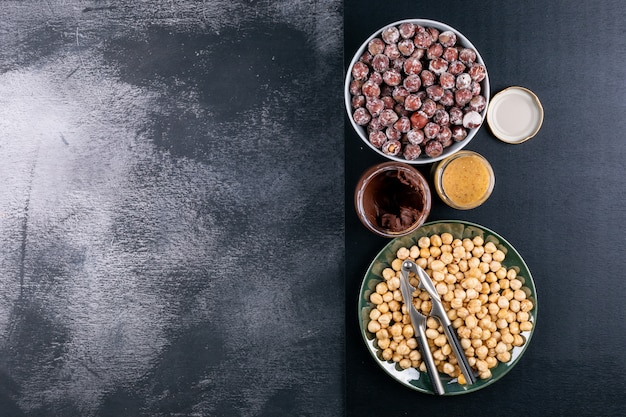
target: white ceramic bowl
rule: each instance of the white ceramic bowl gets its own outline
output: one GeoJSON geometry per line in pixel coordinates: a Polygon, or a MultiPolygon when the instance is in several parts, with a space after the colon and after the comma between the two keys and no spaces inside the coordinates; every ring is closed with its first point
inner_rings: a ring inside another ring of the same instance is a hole
{"type": "Polygon", "coordinates": [[[485,109],[480,112],[481,118],[481,125],[475,128],[468,129],[466,138],[458,142],[454,142],[448,147],[444,148],[443,153],[436,157],[427,157],[423,151],[421,156],[415,160],[406,160],[401,153],[395,157],[384,153],[370,142],[368,136],[367,127],[358,124],[353,120],[352,96],[350,92],[350,84],[353,79],[352,74],[352,69],[366,50],[370,41],[376,37],[380,37],[383,30],[390,26],[398,26],[403,23],[410,22],[425,27],[430,27],[435,28],[441,32],[447,31],[451,31],[455,33],[457,38],[457,46],[469,48],[473,49],[476,53],[476,62],[486,66],[478,50],[462,33],[446,24],[437,21],[425,19],[406,19],[391,23],[378,30],[365,40],[354,55],[347,70],[344,88],[345,107],[350,121],[353,127],[363,142],[373,150],[384,157],[391,160],[412,164],[428,164],[445,158],[455,153],[465,147],[474,137],[484,122],[489,104],[490,94],[490,86],[488,72],[484,79],[480,82],[481,88],[481,93],[486,99],[485,109]]]}

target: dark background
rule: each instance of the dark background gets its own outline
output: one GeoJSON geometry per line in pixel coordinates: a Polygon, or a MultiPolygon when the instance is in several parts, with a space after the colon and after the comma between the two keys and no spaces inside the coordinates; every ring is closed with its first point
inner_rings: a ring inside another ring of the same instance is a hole
{"type": "Polygon", "coordinates": [[[340,1],[97,1],[0,1],[0,416],[335,416],[343,411],[344,254],[342,56],[342,10],[340,1]]]}
{"type": "Polygon", "coordinates": [[[102,1],[0,1],[0,416],[206,416],[469,415],[624,415],[626,346],[623,267],[626,182],[623,171],[626,94],[626,7],[619,1],[356,2],[331,0],[237,1],[102,1]],[[463,219],[479,223],[501,233],[521,252],[533,273],[539,297],[539,314],[534,340],[517,366],[497,384],[467,396],[442,398],[416,393],[393,381],[371,360],[357,332],[356,297],[366,266],[387,241],[372,235],[359,224],[352,208],[352,189],[361,171],[382,160],[362,144],[346,122],[342,96],[343,76],[351,55],[371,32],[395,20],[420,17],[440,20],[460,30],[478,47],[488,67],[493,93],[511,85],[523,85],[538,94],[547,115],[538,137],[515,147],[497,141],[484,127],[468,147],[488,157],[497,175],[495,192],[484,206],[464,213],[435,202],[430,219],[463,219]]]}
{"type": "Polygon", "coordinates": [[[346,252],[347,414],[351,416],[370,415],[497,415],[626,416],[623,394],[626,390],[626,324],[624,258],[626,244],[621,226],[626,222],[625,140],[626,122],[626,7],[621,1],[588,2],[580,1],[463,1],[367,3],[345,0],[345,67],[364,40],[383,25],[407,18],[437,19],[463,32],[480,51],[489,72],[492,94],[514,84],[534,90],[544,106],[545,120],[537,137],[516,146],[497,141],[485,125],[465,149],[475,150],[488,158],[496,174],[496,184],[492,197],[481,207],[467,211],[452,210],[436,200],[429,220],[458,219],[476,222],[499,233],[517,248],[526,261],[534,277],[538,298],[538,315],[535,333],[527,351],[513,370],[494,385],[466,396],[440,398],[411,391],[387,376],[370,357],[358,332],[357,299],[360,283],[368,265],[388,240],[374,237],[361,226],[351,206],[354,186],[361,173],[369,166],[382,160],[360,141],[346,120],[346,252]]]}

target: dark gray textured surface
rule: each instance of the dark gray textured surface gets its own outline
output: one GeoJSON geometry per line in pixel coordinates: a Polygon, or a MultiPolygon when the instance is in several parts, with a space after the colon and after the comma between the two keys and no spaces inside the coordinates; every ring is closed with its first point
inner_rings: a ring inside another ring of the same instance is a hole
{"type": "Polygon", "coordinates": [[[339,1],[70,1],[5,1],[0,4],[0,404],[1,415],[65,416],[144,415],[253,416],[338,415],[343,411],[343,263],[344,255],[342,59],[342,13],[339,1]]]}
{"type": "MultiPolygon", "coordinates": [[[[459,219],[479,223],[501,234],[519,250],[534,276],[539,304],[536,331],[526,353],[512,371],[494,385],[474,393],[453,398],[440,398],[413,392],[389,378],[370,357],[358,332],[356,304],[359,286],[370,261],[387,241],[373,236],[360,225],[346,194],[347,389],[346,409],[349,415],[423,415],[440,416],[477,415],[626,416],[626,385],[626,282],[623,277],[626,244],[622,227],[626,222],[626,180],[624,174],[626,117],[626,3],[616,0],[599,2],[571,1],[481,1],[397,2],[393,4],[345,0],[345,65],[363,41],[374,31],[387,24],[404,18],[427,18],[442,21],[463,32],[480,51],[489,72],[493,94],[513,84],[527,87],[538,95],[546,112],[543,126],[536,138],[519,145],[507,145],[494,138],[485,125],[467,148],[479,152],[491,162],[497,179],[493,194],[483,206],[469,211],[452,210],[436,199],[429,219],[459,219]]],[[[346,191],[350,194],[362,170],[379,161],[346,124],[346,191]]]]}

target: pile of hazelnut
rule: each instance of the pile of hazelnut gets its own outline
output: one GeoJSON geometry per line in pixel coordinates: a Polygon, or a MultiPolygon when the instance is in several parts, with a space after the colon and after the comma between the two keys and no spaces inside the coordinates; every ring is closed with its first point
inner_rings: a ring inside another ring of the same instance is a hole
{"type": "Polygon", "coordinates": [[[477,54],[475,50],[457,44],[457,35],[450,30],[442,31],[432,27],[426,27],[409,22],[404,22],[386,27],[380,34],[369,41],[366,49],[351,69],[351,80],[349,86],[353,119],[356,124],[365,127],[370,144],[391,156],[401,155],[407,160],[415,160],[424,155],[432,158],[440,156],[447,147],[466,138],[469,130],[481,126],[482,114],[487,102],[480,83],[487,77],[486,67],[477,61],[477,54]]]}

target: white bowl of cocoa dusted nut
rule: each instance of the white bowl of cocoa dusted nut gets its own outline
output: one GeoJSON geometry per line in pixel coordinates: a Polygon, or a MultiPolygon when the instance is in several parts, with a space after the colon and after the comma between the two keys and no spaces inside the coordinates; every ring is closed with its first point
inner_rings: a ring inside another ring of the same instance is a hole
{"type": "Polygon", "coordinates": [[[388,159],[413,164],[426,164],[440,160],[462,149],[473,139],[485,119],[490,97],[490,84],[485,64],[476,47],[459,31],[441,22],[424,19],[406,19],[389,24],[372,34],[361,46],[355,54],[346,73],[345,88],[345,106],[352,125],[359,136],[370,148],[388,159]]]}

